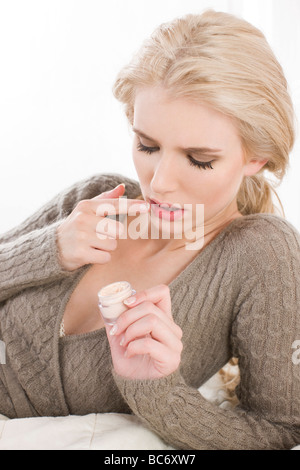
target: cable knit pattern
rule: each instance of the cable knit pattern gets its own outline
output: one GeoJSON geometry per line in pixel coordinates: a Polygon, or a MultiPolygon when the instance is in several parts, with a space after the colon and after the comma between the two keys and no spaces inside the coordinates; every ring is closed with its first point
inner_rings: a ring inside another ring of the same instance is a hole
{"type": "Polygon", "coordinates": [[[62,219],[67,216],[79,200],[90,198],[123,182],[127,185],[125,195],[134,199],[141,191],[138,183],[119,174],[102,174],[80,182],[60,194],[21,225],[0,237],[0,338],[6,344],[7,364],[0,366],[0,413],[12,418],[30,416],[52,416],[109,412],[133,412],[148,426],[175,448],[192,449],[289,449],[300,443],[300,366],[292,362],[293,342],[300,339],[300,235],[290,223],[280,217],[268,214],[251,215],[232,221],[170,284],[173,317],[182,329],[184,346],[180,368],[170,376],[154,380],[129,380],[115,374],[112,368],[108,341],[104,330],[59,339],[59,327],[68,300],[89,265],[71,273],[64,270],[59,263],[56,240],[56,229],[62,219]],[[241,381],[237,391],[240,404],[233,410],[224,410],[205,400],[197,389],[233,356],[239,358],[241,381]]]}
{"type": "MultiPolygon", "coordinates": [[[[204,366],[212,373],[215,364],[221,365],[220,358],[226,359],[224,348],[226,341],[222,335],[228,333],[231,354],[239,358],[241,373],[241,382],[237,392],[240,403],[234,411],[222,410],[204,400],[197,390],[190,388],[184,378],[184,369],[157,381],[131,381],[115,375],[118,386],[133,411],[149,426],[177,448],[206,449],[289,449],[293,442],[300,443],[300,366],[292,363],[292,344],[300,335],[299,309],[300,305],[300,238],[298,233],[287,221],[272,215],[254,215],[236,220],[226,231],[226,249],[220,236],[212,252],[211,245],[198,259],[203,262],[209,252],[212,256],[200,284],[206,292],[199,294],[200,313],[194,310],[193,329],[189,334],[188,343],[193,340],[193,349],[199,347],[197,353],[199,361],[207,360],[204,366]],[[218,297],[222,294],[224,310],[219,310],[218,297]],[[231,297],[235,300],[232,309],[227,303],[231,297]],[[203,298],[211,297],[211,301],[203,303],[203,298]],[[210,343],[209,349],[203,345],[203,341],[210,343]]],[[[195,287],[195,299],[197,303],[198,268],[189,279],[189,288],[195,287]]],[[[189,373],[196,375],[198,371],[196,362],[189,373]]]]}

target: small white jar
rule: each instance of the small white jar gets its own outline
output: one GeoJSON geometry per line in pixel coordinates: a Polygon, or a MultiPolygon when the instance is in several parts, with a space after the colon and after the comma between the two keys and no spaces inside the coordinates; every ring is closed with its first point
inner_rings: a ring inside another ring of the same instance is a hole
{"type": "Polygon", "coordinates": [[[126,281],[119,281],[108,285],[104,287],[98,292],[99,306],[100,311],[104,320],[107,325],[112,325],[116,322],[118,318],[127,308],[123,303],[123,301],[132,295],[133,295],[137,292],[132,288],[130,283],[126,281]]]}

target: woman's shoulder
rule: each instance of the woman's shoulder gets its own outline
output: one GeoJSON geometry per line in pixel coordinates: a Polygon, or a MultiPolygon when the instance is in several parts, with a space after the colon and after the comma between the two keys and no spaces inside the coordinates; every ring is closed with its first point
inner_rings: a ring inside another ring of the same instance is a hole
{"type": "Polygon", "coordinates": [[[247,235],[253,234],[256,240],[260,239],[260,241],[274,239],[284,239],[287,237],[294,237],[299,240],[300,233],[292,223],[286,219],[278,215],[265,213],[260,213],[256,214],[252,214],[241,217],[234,220],[231,225],[231,233],[238,233],[244,236],[247,235]]]}
{"type": "Polygon", "coordinates": [[[253,214],[244,216],[234,220],[227,228],[227,239],[231,244],[234,251],[239,253],[241,256],[245,256],[247,260],[254,259],[256,264],[260,261],[264,262],[272,263],[272,260],[276,260],[276,265],[279,260],[287,260],[293,258],[300,262],[300,233],[293,224],[283,217],[273,214],[253,214]]]}

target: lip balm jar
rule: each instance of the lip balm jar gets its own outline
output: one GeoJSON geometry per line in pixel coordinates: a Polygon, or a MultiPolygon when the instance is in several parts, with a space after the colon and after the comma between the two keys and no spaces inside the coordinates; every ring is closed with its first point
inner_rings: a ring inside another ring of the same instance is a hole
{"type": "Polygon", "coordinates": [[[130,283],[126,281],[119,281],[108,285],[104,287],[98,292],[99,306],[100,311],[104,320],[107,325],[113,325],[122,313],[128,309],[123,303],[123,301],[132,295],[133,295],[137,292],[132,288],[130,283]]]}

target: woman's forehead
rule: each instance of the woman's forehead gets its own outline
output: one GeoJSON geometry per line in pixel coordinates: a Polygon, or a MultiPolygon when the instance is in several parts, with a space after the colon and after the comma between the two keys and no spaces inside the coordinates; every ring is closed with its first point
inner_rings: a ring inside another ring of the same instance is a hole
{"type": "Polygon", "coordinates": [[[207,104],[202,102],[198,103],[194,100],[182,97],[178,98],[172,98],[169,92],[163,88],[155,87],[149,87],[138,90],[135,98],[133,127],[138,134],[157,142],[165,136],[169,136],[179,144],[182,148],[199,146],[199,140],[202,146],[212,146],[216,149],[221,149],[226,143],[228,139],[232,140],[233,137],[239,138],[237,127],[232,119],[207,104]]]}

